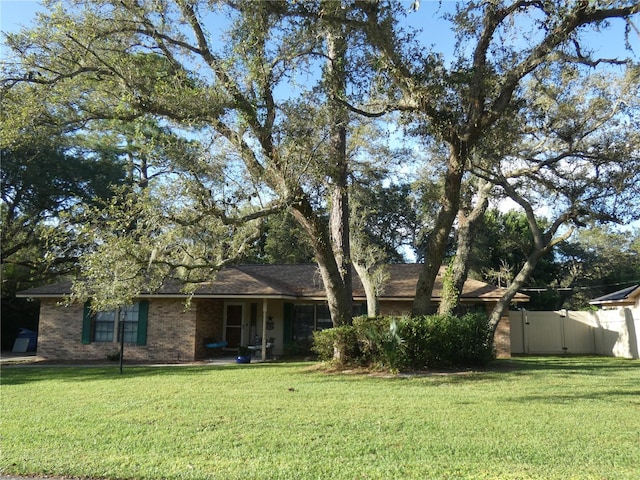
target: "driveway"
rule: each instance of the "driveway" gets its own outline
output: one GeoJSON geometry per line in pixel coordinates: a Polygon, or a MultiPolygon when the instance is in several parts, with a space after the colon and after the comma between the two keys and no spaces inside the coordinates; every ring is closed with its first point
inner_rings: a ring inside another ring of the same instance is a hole
{"type": "Polygon", "coordinates": [[[0,358],[0,364],[4,365],[9,364],[32,363],[37,361],[37,356],[35,352],[16,353],[9,351],[2,351],[0,358]]]}

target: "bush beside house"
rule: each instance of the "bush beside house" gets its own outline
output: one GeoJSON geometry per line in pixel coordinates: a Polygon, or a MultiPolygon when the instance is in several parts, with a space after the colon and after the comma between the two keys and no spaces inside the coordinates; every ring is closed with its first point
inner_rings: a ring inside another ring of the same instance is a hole
{"type": "Polygon", "coordinates": [[[383,317],[375,319],[361,318],[355,319],[353,325],[315,332],[313,349],[322,361],[329,361],[343,365],[353,365],[402,371],[463,366],[474,366],[485,365],[496,356],[488,335],[488,320],[486,315],[479,313],[469,313],[460,317],[435,315],[414,318],[406,317],[383,317]]]}

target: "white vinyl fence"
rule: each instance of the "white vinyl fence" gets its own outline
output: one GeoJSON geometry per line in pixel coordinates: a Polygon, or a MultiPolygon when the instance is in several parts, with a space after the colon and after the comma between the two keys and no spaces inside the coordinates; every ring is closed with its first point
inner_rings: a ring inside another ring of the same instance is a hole
{"type": "Polygon", "coordinates": [[[601,310],[592,312],[572,311],[513,311],[509,312],[510,324],[511,353],[516,354],[591,354],[640,359],[640,308],[620,308],[615,310],[601,310]]]}

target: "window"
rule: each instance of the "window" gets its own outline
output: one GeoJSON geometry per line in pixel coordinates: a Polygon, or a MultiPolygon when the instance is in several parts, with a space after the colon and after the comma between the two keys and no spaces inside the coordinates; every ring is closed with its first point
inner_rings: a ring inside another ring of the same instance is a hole
{"type": "MultiPolygon", "coordinates": [[[[286,345],[295,345],[295,351],[298,352],[304,351],[309,349],[313,340],[313,332],[333,327],[333,325],[327,304],[316,303],[300,304],[284,303],[284,325],[283,340],[286,345]]],[[[366,305],[354,302],[354,316],[362,315],[362,312],[366,313],[366,305]]]]}
{"type": "Polygon", "coordinates": [[[332,328],[333,324],[330,316],[329,307],[325,304],[296,304],[293,308],[293,340],[299,343],[310,343],[313,338],[313,332],[328,328],[332,328]]]}
{"type": "Polygon", "coordinates": [[[148,301],[140,301],[132,305],[115,310],[109,311],[99,312],[92,314],[89,304],[85,305],[83,325],[82,340],[83,344],[97,343],[120,342],[120,322],[123,322],[124,330],[124,343],[134,343],[138,345],[146,345],[148,301]]]}
{"type": "Polygon", "coordinates": [[[353,306],[353,316],[356,317],[363,316],[368,314],[367,306],[366,303],[355,303],[354,301],[353,306]]]}
{"type": "Polygon", "coordinates": [[[134,304],[120,309],[103,312],[99,312],[95,314],[93,333],[93,342],[111,342],[115,341],[120,342],[120,322],[124,322],[124,343],[136,343],[139,317],[139,303],[134,304]]]}
{"type": "Polygon", "coordinates": [[[113,342],[114,336],[114,330],[116,322],[116,311],[103,312],[99,312],[95,314],[93,334],[93,342],[113,342]]]}
{"type": "Polygon", "coordinates": [[[333,327],[333,325],[330,314],[328,305],[316,305],[316,323],[315,330],[322,330],[333,327]]]}
{"type": "Polygon", "coordinates": [[[293,310],[293,340],[298,343],[309,342],[312,340],[313,332],[315,329],[315,305],[311,304],[295,304],[293,310]]]}

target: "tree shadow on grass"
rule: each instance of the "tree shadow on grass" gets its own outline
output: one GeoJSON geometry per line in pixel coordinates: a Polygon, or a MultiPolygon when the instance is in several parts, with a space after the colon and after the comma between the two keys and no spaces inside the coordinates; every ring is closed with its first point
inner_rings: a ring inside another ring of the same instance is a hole
{"type": "Polygon", "coordinates": [[[517,396],[508,399],[516,403],[529,402],[536,402],[552,404],[569,403],[578,400],[596,400],[609,401],[627,399],[632,403],[640,406],[640,391],[638,387],[640,378],[640,361],[621,358],[586,356],[546,356],[544,357],[528,357],[514,358],[504,362],[513,375],[536,379],[543,377],[557,382],[558,387],[551,393],[530,394],[517,396]],[[575,387],[576,383],[581,384],[581,376],[590,387],[575,387]]]}
{"type": "Polygon", "coordinates": [[[378,378],[385,381],[392,381],[400,383],[413,379],[420,378],[430,379],[437,383],[457,384],[484,381],[511,381],[516,377],[536,377],[540,376],[555,377],[578,375],[601,376],[606,379],[618,373],[623,374],[636,371],[640,374],[640,361],[608,357],[548,356],[537,356],[535,357],[517,357],[506,359],[498,359],[483,367],[466,367],[394,373],[358,367],[325,367],[320,364],[305,370],[305,373],[334,377],[349,378],[378,378]]]}
{"type": "Polygon", "coordinates": [[[621,358],[589,356],[538,356],[534,357],[516,357],[509,359],[502,360],[502,365],[498,367],[517,374],[523,374],[550,373],[555,372],[559,374],[568,374],[573,373],[585,375],[591,374],[598,375],[610,375],[617,372],[620,373],[636,371],[640,374],[640,361],[621,358]]]}
{"type": "MultiPolygon", "coordinates": [[[[368,378],[401,383],[418,378],[428,378],[440,383],[463,383],[483,381],[502,381],[513,380],[513,376],[560,376],[589,375],[600,376],[604,379],[610,379],[612,375],[634,372],[640,373],[640,361],[606,357],[584,357],[564,356],[558,357],[519,357],[495,360],[485,367],[441,369],[395,374],[362,369],[324,370],[315,363],[301,362],[299,372],[326,378],[332,377],[361,379],[368,378]]],[[[184,364],[153,366],[135,364],[125,365],[121,375],[117,363],[91,366],[83,365],[3,365],[1,369],[0,384],[7,386],[24,384],[42,381],[67,382],[119,380],[159,375],[166,376],[200,375],[218,372],[241,371],[255,369],[275,369],[284,367],[289,368],[292,364],[288,362],[270,362],[246,364],[184,364]]]]}
{"type": "Polygon", "coordinates": [[[626,401],[640,407],[640,389],[634,389],[614,388],[610,389],[585,392],[581,389],[577,391],[567,391],[560,393],[555,392],[547,395],[525,395],[513,397],[508,399],[509,401],[520,404],[525,403],[537,403],[558,405],[559,404],[570,404],[580,400],[587,400],[611,402],[618,401],[626,401]]]}
{"type": "Polygon", "coordinates": [[[275,363],[237,364],[231,362],[227,364],[181,364],[156,366],[142,365],[124,365],[122,374],[119,373],[119,364],[109,365],[104,364],[96,365],[23,365],[1,366],[0,384],[4,386],[25,384],[44,381],[53,382],[76,382],[103,381],[107,380],[120,381],[138,377],[199,375],[210,374],[214,372],[228,372],[234,370],[238,371],[252,369],[268,369],[276,367],[280,364],[275,363]]]}

